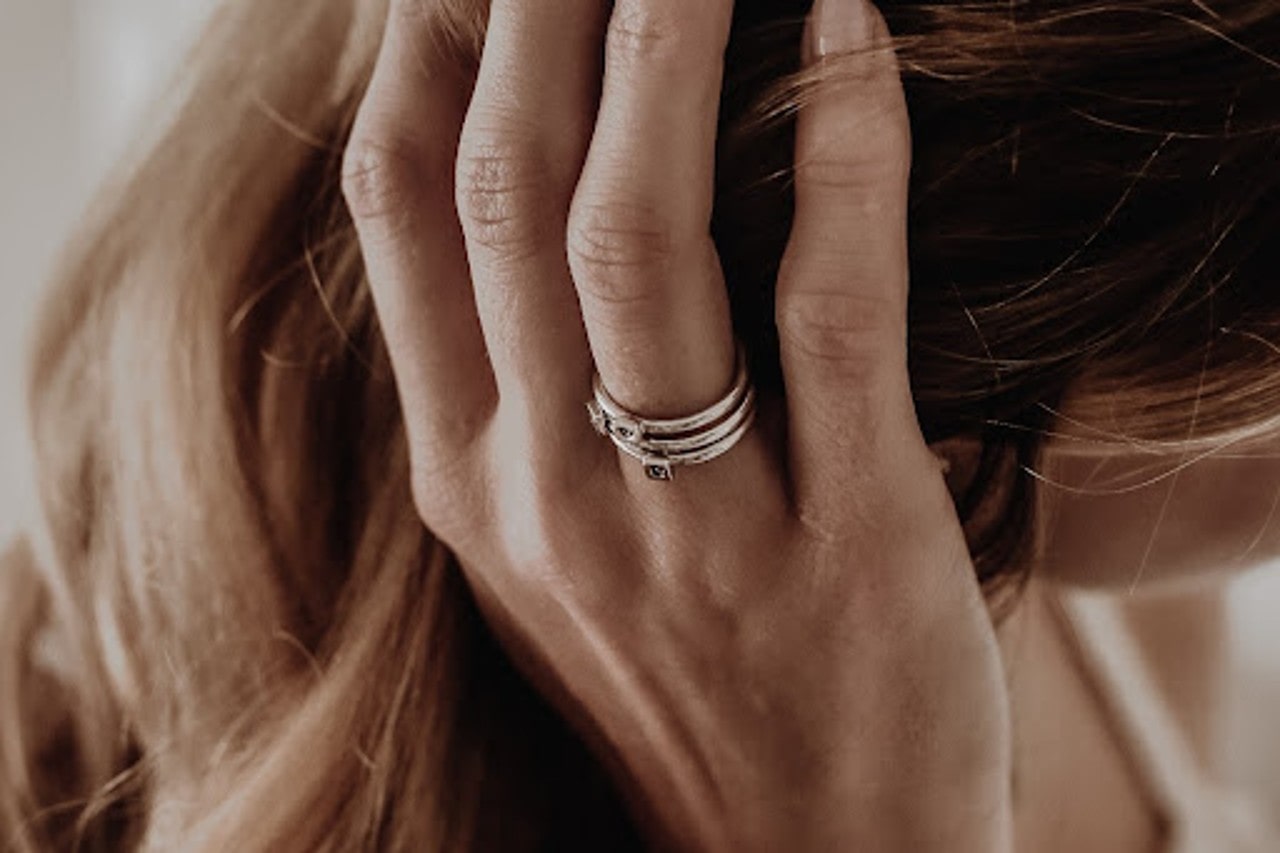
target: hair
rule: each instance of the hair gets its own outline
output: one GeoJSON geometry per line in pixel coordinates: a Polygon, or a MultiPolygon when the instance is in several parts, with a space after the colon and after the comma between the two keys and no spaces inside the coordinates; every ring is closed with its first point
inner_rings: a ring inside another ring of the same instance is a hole
{"type": "MultiPolygon", "coordinates": [[[[0,571],[0,844],[19,850],[489,850],[639,849],[642,837],[608,778],[572,731],[518,674],[487,631],[452,556],[414,514],[398,399],[339,182],[340,158],[374,66],[387,0],[312,0],[289,4],[223,0],[135,161],[102,191],[65,255],[35,333],[29,383],[40,514],[0,571]]],[[[926,438],[977,441],[982,459],[955,496],[981,580],[995,592],[1024,575],[1034,562],[1035,467],[1059,418],[1068,417],[1102,441],[1142,450],[1214,447],[1275,430],[1280,411],[1280,7],[1261,0],[1046,0],[1003,2],[888,0],[881,7],[895,35],[915,135],[911,206],[911,373],[926,438]]],[[[713,233],[761,393],[782,393],[772,315],[773,283],[790,226],[793,117],[824,79],[797,66],[804,0],[738,0],[728,57],[713,233]]],[[[474,72],[488,15],[484,0],[421,0],[443,43],[474,72]]]]}

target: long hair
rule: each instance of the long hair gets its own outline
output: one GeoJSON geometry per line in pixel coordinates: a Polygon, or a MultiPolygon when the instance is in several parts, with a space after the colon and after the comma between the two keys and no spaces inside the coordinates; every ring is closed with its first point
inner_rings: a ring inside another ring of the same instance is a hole
{"type": "MultiPolygon", "coordinates": [[[[133,161],[102,192],[66,253],[37,329],[28,382],[41,515],[0,571],[0,845],[20,850],[488,850],[639,849],[641,839],[604,773],[569,729],[515,672],[484,627],[452,556],[414,516],[400,409],[353,229],[338,188],[341,155],[370,76],[386,13],[386,0],[223,1],[133,161]]],[[[1064,416],[1116,446],[1159,449],[1219,446],[1275,429],[1280,410],[1280,8],[1266,0],[1013,0],[1009,2],[886,0],[881,6],[896,36],[916,141],[911,202],[911,369],[920,419],[931,442],[963,437],[982,447],[980,463],[955,496],[981,580],[996,592],[1033,564],[1035,468],[1046,439],[1064,416]]],[[[791,222],[792,119],[824,81],[798,66],[803,0],[738,0],[728,59],[713,231],[761,391],[781,392],[771,290],[791,222]]],[[[488,12],[482,0],[421,0],[443,46],[474,71],[488,12]]]]}

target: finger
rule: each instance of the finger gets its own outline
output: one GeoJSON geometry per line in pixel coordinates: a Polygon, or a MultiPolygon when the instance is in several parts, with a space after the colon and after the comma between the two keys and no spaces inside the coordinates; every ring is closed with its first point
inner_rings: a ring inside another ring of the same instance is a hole
{"type": "Polygon", "coordinates": [[[360,108],[344,161],[343,188],[359,237],[370,284],[400,392],[415,470],[434,470],[475,440],[497,397],[474,304],[462,239],[453,205],[452,183],[457,137],[466,103],[467,87],[433,45],[432,23],[416,0],[392,0],[383,43],[368,92],[360,108]]]}
{"type": "Polygon", "coordinates": [[[564,238],[570,201],[582,167],[593,124],[599,84],[600,41],[604,26],[604,5],[597,0],[543,2],[493,0],[486,43],[474,97],[465,123],[458,163],[458,206],[466,236],[478,309],[488,343],[503,409],[520,411],[536,434],[558,439],[536,444],[557,452],[562,444],[578,447],[598,444],[585,413],[593,367],[576,295],[569,272],[564,238]]]}
{"type": "Polygon", "coordinates": [[[831,495],[845,492],[872,460],[901,457],[925,448],[915,421],[906,365],[907,253],[907,194],[910,165],[910,130],[900,76],[882,16],[865,0],[818,0],[808,22],[808,60],[825,66],[837,79],[823,86],[798,117],[796,148],[796,211],[793,230],[779,276],[776,309],[789,411],[791,466],[797,501],[831,505],[831,495]]]}
{"type": "Polygon", "coordinates": [[[622,405],[647,417],[681,417],[702,409],[721,398],[732,385],[735,353],[728,301],[721,268],[709,233],[713,192],[717,116],[732,6],[728,0],[617,0],[608,30],[602,100],[596,132],[573,206],[568,235],[570,259],[595,360],[607,391],[622,405]]]}

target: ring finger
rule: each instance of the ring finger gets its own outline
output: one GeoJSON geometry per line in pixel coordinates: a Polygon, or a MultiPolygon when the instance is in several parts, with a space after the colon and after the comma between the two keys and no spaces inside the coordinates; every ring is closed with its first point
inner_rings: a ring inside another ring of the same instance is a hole
{"type": "Polygon", "coordinates": [[[617,0],[606,38],[604,84],[596,130],[570,214],[567,245],[592,350],[604,386],[621,405],[650,418],[683,417],[706,407],[724,395],[734,379],[735,351],[727,293],[709,229],[714,192],[714,166],[718,108],[732,8],[729,0],[617,0]]]}

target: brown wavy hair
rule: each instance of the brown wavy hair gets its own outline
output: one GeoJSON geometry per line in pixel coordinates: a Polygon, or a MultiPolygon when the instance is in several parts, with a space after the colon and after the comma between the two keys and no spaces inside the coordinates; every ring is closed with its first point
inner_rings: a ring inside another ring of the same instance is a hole
{"type": "MultiPolygon", "coordinates": [[[[30,374],[32,429],[39,470],[40,518],[0,571],[0,844],[19,850],[543,850],[640,848],[640,836],[596,761],[512,667],[486,631],[450,554],[415,517],[397,396],[339,181],[341,155],[373,66],[387,0],[223,1],[133,163],[104,189],[66,253],[37,330],[30,374]]],[[[957,495],[980,577],[995,591],[1032,566],[1036,462],[1061,416],[1116,445],[1167,448],[1222,444],[1275,429],[1280,410],[1280,8],[1268,0],[1013,0],[1006,2],[886,0],[881,7],[896,37],[913,125],[911,366],[920,417],[930,440],[965,438],[982,446],[981,461],[957,495]]],[[[803,0],[738,0],[730,45],[713,231],[762,393],[780,393],[771,290],[790,224],[791,119],[823,81],[798,67],[803,0]]],[[[484,41],[484,0],[421,0],[444,49],[474,70],[484,41]]]]}

